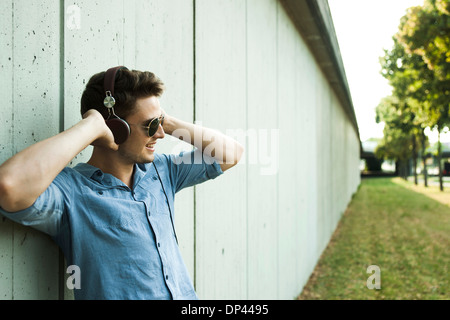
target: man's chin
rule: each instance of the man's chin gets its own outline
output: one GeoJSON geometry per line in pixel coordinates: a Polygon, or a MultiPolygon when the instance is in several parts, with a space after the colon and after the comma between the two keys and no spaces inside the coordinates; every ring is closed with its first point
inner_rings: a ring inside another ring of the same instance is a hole
{"type": "Polygon", "coordinates": [[[153,162],[155,157],[154,158],[154,154],[152,154],[145,157],[146,158],[142,157],[141,159],[138,159],[137,163],[140,164],[144,164],[151,163],[153,162]]]}

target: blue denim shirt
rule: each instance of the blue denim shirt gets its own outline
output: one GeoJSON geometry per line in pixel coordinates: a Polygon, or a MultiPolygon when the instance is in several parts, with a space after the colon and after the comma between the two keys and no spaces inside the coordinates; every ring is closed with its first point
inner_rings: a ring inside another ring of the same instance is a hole
{"type": "Polygon", "coordinates": [[[174,155],[156,155],[153,164],[135,164],[134,183],[132,190],[115,177],[87,164],[79,164],[74,168],[65,168],[30,208],[16,213],[10,213],[0,210],[2,214],[19,223],[33,227],[50,235],[62,249],[69,265],[77,265],[80,269],[81,289],[74,289],[75,299],[198,299],[179,249],[173,227],[174,199],[175,193],[182,189],[214,178],[222,173],[221,167],[210,159],[202,159],[198,164],[198,155],[195,151],[186,154],[174,155]],[[191,165],[181,161],[191,158],[191,165]]]}

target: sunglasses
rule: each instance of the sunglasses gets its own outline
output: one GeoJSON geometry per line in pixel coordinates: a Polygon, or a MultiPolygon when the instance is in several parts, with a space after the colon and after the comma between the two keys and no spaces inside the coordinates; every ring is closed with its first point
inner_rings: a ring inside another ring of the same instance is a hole
{"type": "MultiPolygon", "coordinates": [[[[164,115],[163,113],[160,117],[152,119],[150,122],[148,126],[141,126],[146,129],[148,136],[151,137],[154,135],[155,135],[159,128],[159,124],[160,125],[162,126],[164,122],[164,115]]],[[[132,123],[131,125],[133,125],[132,123]]]]}

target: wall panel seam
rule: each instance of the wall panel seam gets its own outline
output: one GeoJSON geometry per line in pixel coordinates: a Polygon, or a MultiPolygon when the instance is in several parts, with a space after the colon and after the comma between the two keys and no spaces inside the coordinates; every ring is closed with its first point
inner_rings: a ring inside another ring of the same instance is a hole
{"type": "MultiPolygon", "coordinates": [[[[281,2],[277,1],[276,10],[275,15],[276,13],[276,29],[275,33],[276,35],[275,39],[276,43],[275,58],[276,68],[275,66],[276,72],[275,70],[277,80],[275,97],[276,97],[276,117],[277,128],[280,128],[279,103],[279,62],[279,58],[278,54],[279,46],[279,25],[279,8],[281,2]]],[[[276,288],[276,296],[279,300],[280,296],[280,287],[277,283],[280,283],[280,261],[279,250],[280,234],[279,227],[279,204],[280,200],[279,193],[279,178],[280,174],[279,169],[277,173],[278,178],[275,180],[276,186],[276,199],[277,203],[276,208],[276,236],[277,241],[276,250],[277,250],[276,255],[277,258],[276,271],[277,284],[276,288]]]]}
{"type": "MultiPolygon", "coordinates": [[[[193,185],[193,225],[194,229],[193,242],[193,284],[195,289],[197,290],[197,218],[197,206],[196,202],[197,192],[197,187],[193,185]]],[[[193,9],[192,13],[193,27],[193,47],[192,45],[193,51],[193,80],[192,78],[193,84],[193,124],[196,120],[196,0],[192,0],[192,5],[193,9]]]]}
{"type": "MultiPolygon", "coordinates": [[[[65,0],[60,0],[59,29],[60,35],[60,53],[59,76],[59,132],[63,132],[65,129],[65,106],[64,102],[65,90],[64,77],[65,71],[64,64],[65,66],[65,0]]],[[[59,247],[58,256],[58,300],[65,300],[65,269],[64,271],[65,263],[65,258],[63,252],[59,247]]]]}
{"type": "Polygon", "coordinates": [[[64,80],[65,48],[65,7],[64,0],[60,0],[60,64],[59,69],[60,67],[59,74],[60,78],[59,80],[60,90],[59,103],[60,115],[59,113],[60,119],[59,124],[60,126],[59,131],[61,132],[65,130],[65,120],[64,99],[65,87],[64,80]]]}
{"type": "MultiPolygon", "coordinates": [[[[249,281],[250,277],[249,262],[249,206],[248,196],[249,198],[248,181],[248,156],[247,154],[246,165],[246,179],[245,177],[246,185],[245,191],[246,193],[246,252],[247,250],[246,259],[246,296],[248,300],[249,294],[249,281]]],[[[249,39],[248,34],[249,27],[248,26],[248,1],[246,0],[245,7],[245,23],[246,29],[245,38],[246,36],[245,43],[245,61],[246,69],[245,73],[246,81],[246,106],[245,110],[246,126],[248,129],[248,107],[249,109],[248,98],[249,94],[248,87],[249,89],[248,82],[249,81],[248,74],[248,43],[249,39]]],[[[246,135],[247,143],[248,141],[248,135],[246,135]]],[[[248,143],[245,144],[248,145],[248,143]]]]}
{"type": "Polygon", "coordinates": [[[11,51],[12,81],[11,104],[12,115],[11,120],[11,155],[14,155],[16,153],[15,140],[15,115],[14,111],[15,103],[15,69],[14,71],[15,63],[15,34],[14,30],[15,30],[14,26],[15,22],[15,11],[14,0],[11,0],[12,6],[11,33],[12,31],[11,42],[11,51]]]}
{"type": "MultiPolygon", "coordinates": [[[[14,110],[15,102],[14,97],[15,99],[15,74],[14,69],[15,63],[15,34],[14,30],[15,30],[14,26],[15,22],[15,11],[14,0],[11,0],[12,15],[11,24],[11,33],[12,31],[11,40],[11,49],[12,81],[11,104],[12,111],[11,124],[11,155],[14,155],[16,153],[15,140],[15,115],[14,110]]],[[[12,267],[11,276],[11,299],[14,300],[14,275],[15,277],[14,270],[14,260],[15,256],[14,251],[14,243],[15,225],[13,222],[12,226],[11,243],[11,263],[12,267]]]]}

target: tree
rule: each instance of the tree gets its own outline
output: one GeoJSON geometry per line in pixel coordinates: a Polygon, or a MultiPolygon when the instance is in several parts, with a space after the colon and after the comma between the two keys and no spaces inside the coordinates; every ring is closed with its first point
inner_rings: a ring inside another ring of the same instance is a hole
{"type": "Polygon", "coordinates": [[[427,115],[423,105],[418,101],[423,99],[423,90],[424,85],[432,75],[421,58],[421,57],[415,54],[407,54],[402,46],[394,36],[394,45],[391,51],[385,50],[385,56],[380,58],[380,62],[382,67],[382,75],[389,80],[390,85],[393,87],[392,96],[387,98],[383,99],[377,109],[377,122],[383,121],[388,124],[391,130],[395,128],[402,130],[403,134],[410,137],[411,141],[411,156],[413,160],[415,184],[417,184],[417,160],[419,150],[422,150],[422,156],[425,171],[424,180],[427,187],[427,175],[426,164],[424,153],[427,142],[426,136],[424,132],[429,123],[427,115]]]}
{"type": "Polygon", "coordinates": [[[420,93],[416,99],[422,103],[429,120],[431,128],[437,128],[439,138],[438,143],[438,156],[440,188],[443,192],[443,186],[441,162],[442,149],[440,139],[440,135],[444,128],[450,124],[450,2],[447,0],[426,0],[424,6],[414,7],[409,9],[406,15],[401,21],[399,31],[396,35],[397,42],[402,45],[406,54],[411,56],[416,55],[420,57],[429,71],[425,71],[422,67],[417,75],[428,75],[424,78],[425,82],[418,86],[416,91],[420,93]]]}
{"type": "Polygon", "coordinates": [[[399,166],[399,174],[406,179],[408,174],[407,170],[409,158],[413,160],[415,182],[417,185],[417,161],[419,146],[417,142],[422,131],[421,126],[415,123],[415,114],[405,100],[401,100],[396,96],[392,95],[382,99],[376,110],[376,119],[378,123],[382,121],[385,123],[384,132],[384,136],[375,151],[375,156],[387,159],[395,160],[399,166]]]}
{"type": "MultiPolygon", "coordinates": [[[[393,89],[392,95],[398,99],[396,106],[398,112],[405,114],[410,113],[411,121],[409,128],[413,133],[414,138],[413,145],[420,141],[425,171],[425,185],[427,185],[425,155],[426,141],[424,131],[426,127],[437,128],[439,134],[450,122],[450,15],[450,2],[443,0],[427,0],[424,6],[410,8],[400,22],[399,31],[394,36],[394,47],[389,51],[385,51],[385,56],[380,59],[382,67],[382,75],[388,79],[393,89]]],[[[443,186],[441,166],[439,166],[440,184],[443,191],[443,186]]],[[[438,151],[439,165],[442,153],[439,140],[438,145],[438,151]]],[[[397,125],[406,125],[401,119],[397,125]]],[[[390,130],[396,123],[392,121],[390,130]]],[[[409,130],[403,128],[404,133],[409,130]]]]}

